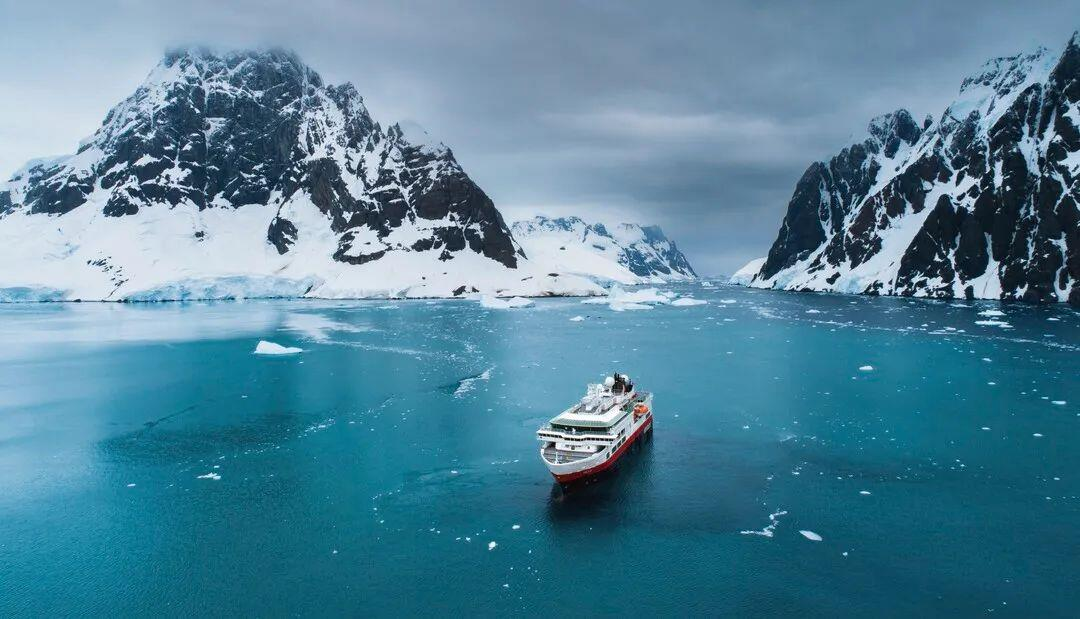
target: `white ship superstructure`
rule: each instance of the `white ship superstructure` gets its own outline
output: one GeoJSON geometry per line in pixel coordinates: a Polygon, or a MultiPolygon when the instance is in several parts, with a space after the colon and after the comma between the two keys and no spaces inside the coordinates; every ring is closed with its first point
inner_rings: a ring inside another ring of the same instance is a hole
{"type": "Polygon", "coordinates": [[[652,393],[637,391],[626,374],[613,374],[601,384],[590,384],[582,400],[561,413],[536,432],[541,444],[540,455],[556,480],[565,483],[601,472],[614,464],[637,438],[652,428],[652,393]]]}

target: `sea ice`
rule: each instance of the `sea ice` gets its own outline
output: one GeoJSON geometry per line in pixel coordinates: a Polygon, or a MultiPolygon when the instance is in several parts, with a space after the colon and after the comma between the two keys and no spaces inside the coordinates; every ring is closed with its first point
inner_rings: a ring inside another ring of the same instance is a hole
{"type": "Polygon", "coordinates": [[[986,326],[995,326],[1000,327],[1004,329],[1008,329],[1012,327],[1008,322],[997,320],[989,319],[991,320],[979,320],[975,321],[975,325],[986,326]]]}
{"type": "Polygon", "coordinates": [[[494,366],[488,368],[479,374],[463,379],[459,382],[457,387],[453,393],[453,397],[461,397],[475,388],[475,383],[478,381],[486,381],[490,380],[492,370],[494,369],[494,366]]]}
{"type": "Polygon", "coordinates": [[[367,327],[347,324],[333,320],[321,314],[301,312],[289,313],[285,318],[283,328],[290,331],[298,332],[308,339],[322,343],[329,341],[329,332],[335,331],[350,332],[361,332],[371,330],[367,327]]]}
{"type": "Polygon", "coordinates": [[[808,540],[820,542],[823,538],[818,534],[812,531],[806,530],[800,530],[799,533],[803,535],[808,540]]]}
{"type": "Polygon", "coordinates": [[[740,534],[747,535],[757,535],[765,537],[772,538],[775,530],[778,525],[778,521],[779,517],[787,514],[787,511],[782,510],[773,513],[769,515],[770,524],[760,530],[746,530],[740,531],[740,534]]]}
{"type": "Polygon", "coordinates": [[[580,322],[585,320],[586,319],[582,316],[578,315],[568,319],[572,322],[580,322]]]}
{"type": "Polygon", "coordinates": [[[874,370],[874,367],[870,365],[864,365],[859,367],[859,371],[865,372],[869,372],[874,370]]]}
{"type": "Polygon", "coordinates": [[[533,300],[521,297],[501,298],[483,294],[480,298],[480,306],[490,309],[510,309],[526,307],[533,305],[533,300]]]}
{"type": "Polygon", "coordinates": [[[210,472],[203,475],[196,476],[200,479],[220,480],[221,478],[220,474],[214,472],[210,472]]]}
{"type": "Polygon", "coordinates": [[[680,307],[695,306],[707,304],[707,301],[688,297],[684,297],[673,300],[670,305],[680,307]]]}
{"type": "Polygon", "coordinates": [[[497,543],[494,541],[490,541],[488,544],[488,551],[492,550],[497,547],[497,543]]]}
{"type": "Polygon", "coordinates": [[[269,341],[261,340],[257,345],[253,354],[264,355],[285,355],[301,353],[303,349],[295,347],[286,347],[269,341]]]}
{"type": "Polygon", "coordinates": [[[652,306],[641,303],[629,302],[612,302],[609,307],[614,311],[621,312],[631,310],[651,310],[652,306]]]}

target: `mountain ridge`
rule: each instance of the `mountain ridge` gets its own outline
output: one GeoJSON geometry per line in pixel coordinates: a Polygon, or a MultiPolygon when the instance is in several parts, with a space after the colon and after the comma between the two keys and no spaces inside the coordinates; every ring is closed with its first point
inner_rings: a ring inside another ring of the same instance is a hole
{"type": "Polygon", "coordinates": [[[577,216],[556,217],[539,216],[514,222],[511,227],[513,235],[529,256],[564,272],[596,277],[625,284],[644,283],[656,283],[696,279],[697,275],[686,258],[673,242],[669,240],[659,226],[621,223],[609,227],[597,222],[590,223],[577,216]]]}
{"type": "Polygon", "coordinates": [[[918,124],[903,108],[871,122],[866,140],[847,146],[831,159],[811,164],[797,184],[775,242],[759,272],[746,283],[756,287],[946,298],[991,298],[1080,304],[1080,228],[1077,206],[1080,194],[1080,39],[1076,33],[1058,55],[1042,47],[1030,52],[990,60],[963,81],[958,95],[937,118],[918,124]]]}
{"type": "Polygon", "coordinates": [[[15,267],[0,275],[0,288],[41,291],[45,296],[75,299],[189,298],[193,295],[258,296],[288,292],[293,296],[453,296],[455,291],[476,290],[494,294],[595,294],[599,289],[584,279],[553,274],[528,261],[493,202],[465,173],[449,148],[401,123],[384,127],[373,119],[353,84],[328,85],[293,52],[277,49],[212,52],[199,47],[169,50],[134,93],[111,109],[100,127],[70,155],[31,162],[0,187],[0,238],[13,241],[0,246],[0,260],[15,267]]]}

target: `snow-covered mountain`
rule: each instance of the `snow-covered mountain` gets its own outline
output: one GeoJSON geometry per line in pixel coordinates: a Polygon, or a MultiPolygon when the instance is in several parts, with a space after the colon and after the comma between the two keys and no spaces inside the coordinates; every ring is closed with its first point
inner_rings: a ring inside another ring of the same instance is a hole
{"type": "Polygon", "coordinates": [[[221,54],[191,49],[169,52],[135,92],[109,112],[101,127],[71,155],[29,163],[0,189],[0,299],[165,299],[276,296],[363,297],[382,296],[449,296],[470,292],[528,295],[597,293],[599,287],[583,278],[560,275],[527,259],[493,203],[460,167],[449,148],[430,139],[422,130],[397,124],[384,128],[373,119],[352,84],[328,85],[293,53],[273,50],[221,54]]]}
{"type": "Polygon", "coordinates": [[[538,216],[531,219],[515,222],[512,227],[513,236],[531,259],[558,272],[583,275],[596,279],[631,284],[693,279],[697,277],[689,262],[658,226],[642,226],[625,222],[609,228],[599,223],[588,223],[577,217],[552,218],[538,216]]]}
{"type": "Polygon", "coordinates": [[[848,147],[828,161],[811,164],[797,184],[777,239],[750,286],[935,297],[999,298],[1080,303],[1080,36],[1075,34],[1059,54],[1041,48],[1029,53],[991,60],[961,84],[959,96],[937,117],[918,123],[903,109],[872,120],[866,140],[848,147]]]}

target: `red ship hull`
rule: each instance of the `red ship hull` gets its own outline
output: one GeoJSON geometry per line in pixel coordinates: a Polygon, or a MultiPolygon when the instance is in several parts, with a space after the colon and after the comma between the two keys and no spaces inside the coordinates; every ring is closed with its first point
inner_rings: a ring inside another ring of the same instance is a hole
{"type": "Polygon", "coordinates": [[[552,474],[558,483],[563,484],[598,474],[614,466],[630,446],[634,444],[638,438],[651,428],[653,421],[650,415],[648,420],[638,428],[618,450],[608,459],[602,463],[591,468],[562,475],[552,474]]]}

